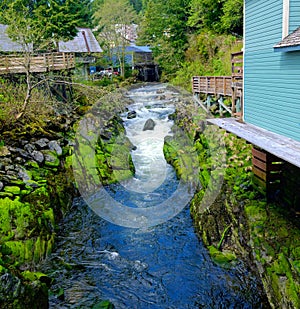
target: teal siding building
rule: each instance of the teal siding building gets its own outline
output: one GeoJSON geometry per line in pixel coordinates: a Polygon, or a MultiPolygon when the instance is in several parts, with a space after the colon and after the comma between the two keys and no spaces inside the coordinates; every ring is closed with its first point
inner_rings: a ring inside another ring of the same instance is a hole
{"type": "Polygon", "coordinates": [[[279,45],[288,35],[293,33],[300,25],[300,0],[245,0],[244,51],[244,120],[245,122],[281,135],[300,141],[300,30],[299,33],[299,42],[289,42],[288,47],[279,45]]]}

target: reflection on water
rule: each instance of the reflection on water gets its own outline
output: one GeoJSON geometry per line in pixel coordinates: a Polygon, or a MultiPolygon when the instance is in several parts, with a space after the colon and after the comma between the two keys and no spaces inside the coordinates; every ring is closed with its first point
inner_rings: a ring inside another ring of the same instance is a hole
{"type": "MultiPolygon", "coordinates": [[[[57,293],[50,296],[51,308],[92,308],[99,300],[108,299],[118,308],[177,308],[263,308],[261,295],[257,288],[256,279],[240,261],[231,269],[223,269],[213,263],[206,250],[196,236],[190,216],[188,205],[177,216],[166,222],[151,228],[133,229],[115,225],[100,218],[80,199],[75,199],[72,208],[61,225],[56,250],[42,268],[54,279],[53,290],[57,293]],[[59,289],[64,289],[64,296],[57,297],[59,289]]],[[[174,170],[163,160],[162,147],[164,136],[170,132],[172,122],[168,120],[168,114],[174,111],[174,107],[166,100],[158,100],[157,91],[168,95],[164,85],[159,84],[133,90],[129,95],[137,102],[128,108],[137,112],[137,118],[128,120],[124,116],[127,135],[137,148],[133,153],[133,158],[137,172],[135,178],[122,184],[115,184],[105,189],[116,200],[130,207],[144,207],[155,205],[169,197],[174,191],[178,184],[174,170]],[[151,118],[157,123],[153,131],[141,131],[147,118],[151,118]]]]}

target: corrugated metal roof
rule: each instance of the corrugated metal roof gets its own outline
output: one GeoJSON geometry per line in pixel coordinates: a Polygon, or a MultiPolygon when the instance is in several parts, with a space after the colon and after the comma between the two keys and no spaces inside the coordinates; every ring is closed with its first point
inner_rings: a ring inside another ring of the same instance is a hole
{"type": "MultiPolygon", "coordinates": [[[[59,44],[59,52],[65,52],[86,53],[90,53],[88,52],[95,53],[101,52],[103,51],[99,45],[99,44],[92,32],[90,28],[78,28],[78,33],[74,39],[66,42],[60,41],[59,44]]],[[[0,24],[0,52],[23,52],[22,45],[12,41],[8,36],[6,32],[7,25],[0,24]]],[[[32,44],[30,44],[30,51],[34,50],[33,49],[32,44]]]]}
{"type": "MultiPolygon", "coordinates": [[[[7,25],[0,24],[0,52],[20,52],[24,51],[24,50],[21,44],[18,43],[11,40],[8,36],[6,32],[6,31],[8,27],[7,25]]],[[[30,50],[31,52],[33,49],[33,48],[32,44],[29,44],[30,50]]]]}
{"type": "Polygon", "coordinates": [[[66,52],[85,53],[99,53],[103,51],[100,46],[98,42],[92,32],[91,29],[87,28],[78,28],[78,32],[75,38],[72,40],[65,42],[60,41],[59,44],[59,52],[66,52]]]}
{"type": "Polygon", "coordinates": [[[143,46],[131,45],[126,47],[126,52],[137,52],[150,53],[152,52],[149,46],[143,46]]]}
{"type": "Polygon", "coordinates": [[[296,50],[300,49],[300,27],[298,28],[290,34],[277,44],[274,47],[274,49],[284,49],[288,51],[289,50],[296,50]]]}

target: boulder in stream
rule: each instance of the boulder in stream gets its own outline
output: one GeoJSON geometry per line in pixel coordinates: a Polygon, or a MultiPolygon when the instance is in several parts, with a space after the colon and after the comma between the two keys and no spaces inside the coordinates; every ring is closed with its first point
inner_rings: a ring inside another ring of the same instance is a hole
{"type": "Polygon", "coordinates": [[[127,119],[131,119],[136,118],[137,114],[136,111],[129,111],[127,114],[127,119]]]}
{"type": "Polygon", "coordinates": [[[156,124],[153,119],[149,118],[145,123],[143,130],[144,131],[149,130],[153,130],[156,124]]]}

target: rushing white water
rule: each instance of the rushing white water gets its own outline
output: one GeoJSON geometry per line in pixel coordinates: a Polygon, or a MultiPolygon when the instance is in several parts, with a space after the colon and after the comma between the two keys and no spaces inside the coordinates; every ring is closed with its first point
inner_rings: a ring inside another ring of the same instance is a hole
{"type": "Polygon", "coordinates": [[[136,102],[128,107],[129,111],[136,111],[136,118],[131,119],[127,119],[127,113],[122,115],[125,122],[126,134],[132,143],[137,149],[131,153],[136,172],[135,177],[123,183],[127,190],[143,193],[151,192],[158,188],[165,180],[173,168],[166,163],[163,152],[164,139],[166,135],[172,135],[171,129],[173,122],[167,116],[175,111],[174,105],[171,104],[173,96],[171,92],[164,93],[159,104],[157,98],[162,87],[158,85],[157,89],[152,87],[147,92],[144,88],[131,92],[130,98],[136,102]],[[143,130],[145,124],[148,119],[152,119],[155,123],[153,130],[143,130]]]}

